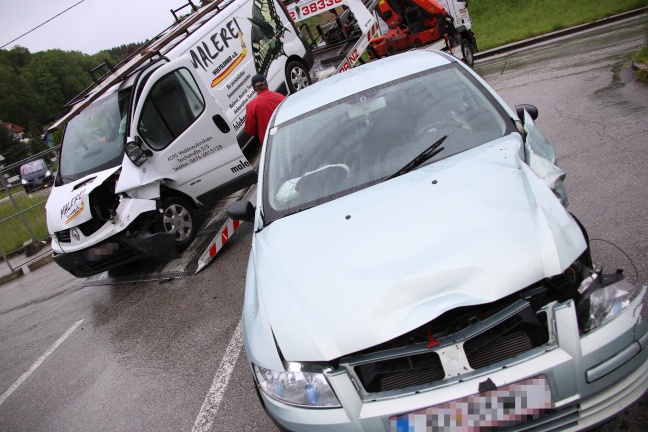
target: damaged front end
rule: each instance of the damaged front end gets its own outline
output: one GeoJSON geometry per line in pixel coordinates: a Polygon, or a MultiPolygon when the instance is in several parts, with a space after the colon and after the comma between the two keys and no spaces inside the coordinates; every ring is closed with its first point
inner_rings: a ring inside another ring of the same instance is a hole
{"type": "Polygon", "coordinates": [[[480,370],[491,367],[505,367],[526,357],[559,347],[556,310],[568,306],[573,312],[572,331],[576,331],[580,338],[587,337],[606,323],[617,317],[644,293],[628,282],[621,271],[611,275],[596,273],[577,261],[561,275],[545,279],[515,294],[489,304],[454,309],[416,329],[395,339],[340,359],[340,363],[360,386],[364,396],[373,398],[394,396],[394,391],[416,391],[472,375],[478,375],[480,370]]]}
{"type": "Polygon", "coordinates": [[[78,277],[87,277],[148,256],[166,260],[177,258],[179,254],[176,247],[174,235],[159,231],[156,227],[156,222],[161,218],[156,200],[131,198],[125,193],[116,194],[115,189],[120,173],[120,169],[104,172],[72,184],[56,188],[52,193],[59,195],[47,202],[48,223],[52,236],[53,259],[63,268],[78,277]]]}
{"type": "Polygon", "coordinates": [[[588,249],[561,274],[543,279],[515,293],[490,303],[456,308],[409,332],[386,342],[327,362],[296,362],[283,360],[285,371],[274,371],[252,364],[263,405],[272,416],[283,410],[290,412],[280,416],[280,424],[293,430],[309,430],[298,427],[338,421],[340,416],[359,419],[337,430],[393,430],[396,425],[406,425],[415,432],[423,417],[430,424],[440,427],[461,428],[467,425],[530,430],[582,430],[600,424],[636,401],[648,389],[648,323],[641,318],[646,287],[639,289],[626,280],[622,270],[609,274],[593,271],[588,249]],[[496,415],[494,422],[486,422],[491,412],[485,408],[490,402],[508,407],[508,415],[496,415]],[[539,406],[530,406],[532,397],[539,406]],[[306,407],[323,409],[304,411],[306,407]],[[544,388],[544,396],[537,395],[544,388]]]}

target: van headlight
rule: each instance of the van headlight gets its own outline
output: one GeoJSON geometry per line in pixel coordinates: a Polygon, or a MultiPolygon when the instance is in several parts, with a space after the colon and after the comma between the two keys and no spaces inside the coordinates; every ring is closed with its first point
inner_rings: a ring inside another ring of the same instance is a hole
{"type": "Polygon", "coordinates": [[[579,325],[585,333],[597,328],[617,316],[627,307],[638,292],[637,288],[626,280],[621,270],[618,270],[615,274],[607,275],[600,273],[593,274],[582,282],[579,291],[582,295],[577,305],[579,325]]]}
{"type": "Polygon", "coordinates": [[[292,405],[307,407],[332,408],[341,406],[336,396],[322,372],[322,368],[312,365],[293,362],[287,362],[285,370],[280,371],[270,370],[253,364],[256,381],[260,389],[271,398],[292,405]]]}

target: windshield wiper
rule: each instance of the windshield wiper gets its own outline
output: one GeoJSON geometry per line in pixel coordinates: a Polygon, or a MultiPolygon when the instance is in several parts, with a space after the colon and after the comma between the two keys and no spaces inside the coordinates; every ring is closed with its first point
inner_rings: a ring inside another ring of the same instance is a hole
{"type": "Polygon", "coordinates": [[[430,146],[408,163],[392,175],[385,180],[386,181],[406,173],[414,169],[444,150],[444,147],[439,147],[445,140],[449,136],[445,135],[430,146]]]}

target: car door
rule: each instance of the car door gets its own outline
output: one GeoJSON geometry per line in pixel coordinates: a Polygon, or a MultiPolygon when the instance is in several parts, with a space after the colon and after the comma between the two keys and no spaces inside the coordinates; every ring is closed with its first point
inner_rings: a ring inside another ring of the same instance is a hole
{"type": "Polygon", "coordinates": [[[178,190],[201,202],[210,201],[255,182],[256,173],[243,154],[237,142],[235,132],[225,117],[224,112],[208,91],[192,73],[193,68],[189,58],[183,57],[165,64],[153,72],[143,87],[135,106],[129,141],[140,139],[144,149],[150,149],[147,166],[155,172],[146,174],[146,178],[162,178],[168,187],[178,190]]]}

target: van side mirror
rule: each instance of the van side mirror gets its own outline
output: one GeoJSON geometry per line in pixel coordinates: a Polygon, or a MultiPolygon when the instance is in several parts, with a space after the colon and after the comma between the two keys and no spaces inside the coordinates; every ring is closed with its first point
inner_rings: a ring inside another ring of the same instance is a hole
{"type": "Polygon", "coordinates": [[[248,222],[253,222],[255,213],[255,208],[253,204],[249,201],[245,200],[245,201],[240,200],[232,203],[227,206],[226,210],[228,214],[232,219],[245,221],[248,222]]]}
{"type": "Polygon", "coordinates": [[[137,166],[141,166],[147,159],[147,157],[145,153],[139,145],[134,141],[130,141],[125,146],[125,150],[126,154],[131,161],[137,166]]]}

